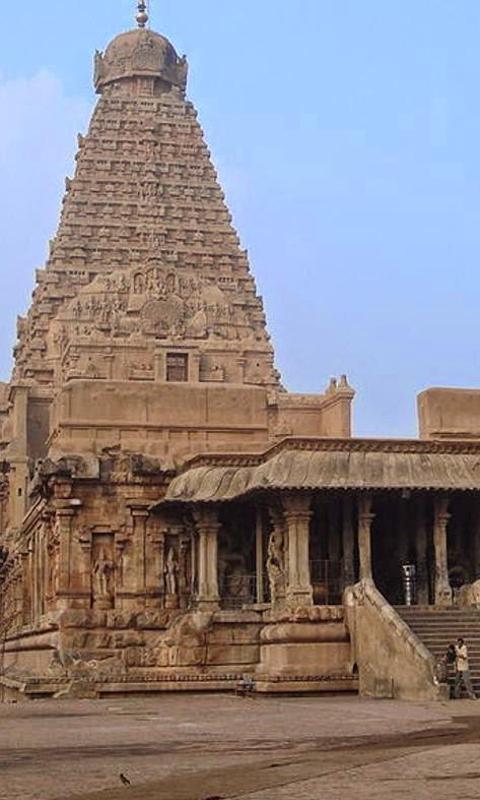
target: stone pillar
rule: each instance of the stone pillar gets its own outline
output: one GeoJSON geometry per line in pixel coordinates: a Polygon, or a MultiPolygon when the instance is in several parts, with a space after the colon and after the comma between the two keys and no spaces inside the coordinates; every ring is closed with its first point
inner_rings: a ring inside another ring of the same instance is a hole
{"type": "Polygon", "coordinates": [[[291,607],[302,606],[308,606],[313,604],[313,594],[310,576],[309,551],[309,525],[312,514],[311,507],[311,494],[292,494],[285,495],[283,502],[284,514],[288,533],[288,566],[286,592],[287,602],[291,607]]]}
{"type": "Polygon", "coordinates": [[[194,511],[194,517],[198,538],[198,557],[197,562],[198,576],[197,587],[198,585],[197,603],[199,608],[208,609],[214,609],[219,607],[218,568],[218,534],[221,526],[218,517],[218,511],[210,506],[194,511]]]}
{"type": "Polygon", "coordinates": [[[135,551],[136,579],[136,587],[137,593],[144,595],[146,590],[147,568],[146,544],[147,542],[147,523],[149,515],[149,511],[144,507],[139,507],[131,506],[131,513],[133,521],[133,539],[135,551]]]}
{"type": "Polygon", "coordinates": [[[115,592],[117,603],[117,607],[122,610],[128,607],[131,596],[134,591],[134,587],[132,583],[133,571],[133,559],[131,556],[133,550],[132,541],[132,535],[130,527],[122,524],[116,532],[114,538],[114,548],[116,565],[115,580],[115,592]]]}
{"type": "Polygon", "coordinates": [[[30,625],[32,618],[33,603],[32,580],[32,552],[31,543],[29,542],[26,548],[20,551],[21,565],[19,581],[21,602],[20,603],[20,620],[22,626],[30,625]]]}
{"type": "Polygon", "coordinates": [[[372,511],[372,497],[368,494],[360,494],[358,498],[358,539],[360,576],[360,580],[373,580],[372,554],[371,537],[371,526],[375,515],[372,511]]]}
{"type": "Polygon", "coordinates": [[[38,528],[33,533],[29,544],[30,552],[30,582],[31,604],[31,622],[33,626],[38,625],[39,613],[39,541],[38,528]]]}
{"type": "Polygon", "coordinates": [[[450,605],[452,602],[452,590],[449,583],[448,568],[447,537],[447,527],[450,516],[448,512],[449,502],[449,498],[444,496],[436,495],[434,501],[434,530],[433,534],[434,544],[435,568],[435,605],[450,605]]]}
{"type": "Polygon", "coordinates": [[[20,528],[27,506],[27,489],[29,477],[29,460],[27,455],[28,413],[29,386],[13,385],[10,391],[9,399],[12,405],[11,417],[12,423],[12,437],[9,447],[9,463],[10,467],[9,482],[10,489],[9,496],[9,512],[10,528],[20,528]]]}
{"type": "Polygon", "coordinates": [[[114,380],[114,368],[115,356],[112,352],[107,352],[103,357],[105,362],[106,368],[106,376],[107,380],[114,380]]]}
{"type": "Polygon", "coordinates": [[[353,508],[353,499],[351,494],[345,493],[343,500],[343,513],[342,528],[343,550],[343,584],[344,588],[353,585],[355,581],[354,539],[353,508]]]}
{"type": "Polygon", "coordinates": [[[165,543],[167,531],[167,527],[163,521],[155,519],[151,521],[153,526],[148,537],[148,547],[146,592],[147,596],[147,605],[153,607],[160,607],[164,604],[165,588],[165,577],[164,573],[165,563],[165,543]]]}
{"type": "Polygon", "coordinates": [[[75,561],[74,565],[73,574],[75,581],[77,595],[83,595],[84,598],[83,605],[86,609],[91,607],[93,597],[92,592],[92,572],[93,568],[92,559],[92,550],[93,540],[92,529],[87,525],[82,525],[78,531],[77,535],[73,540],[73,547],[71,555],[75,561]]]}
{"type": "Polygon", "coordinates": [[[200,353],[195,351],[188,354],[188,381],[191,383],[198,383],[200,380],[200,368],[201,358],[200,353]]]}
{"type": "Polygon", "coordinates": [[[130,513],[130,518],[127,525],[119,530],[115,537],[115,546],[118,558],[116,585],[117,599],[122,610],[135,611],[144,608],[147,589],[147,524],[149,516],[149,511],[144,502],[132,500],[127,503],[130,513]]]}
{"type": "Polygon", "coordinates": [[[427,560],[427,533],[426,510],[426,499],[424,495],[418,495],[416,503],[416,533],[415,537],[416,555],[417,605],[429,605],[429,600],[428,562],[427,560]]]}
{"type": "Polygon", "coordinates": [[[256,600],[258,604],[264,603],[264,559],[263,536],[263,525],[262,512],[261,508],[257,508],[256,513],[256,600]]]}
{"type": "Polygon", "coordinates": [[[240,383],[245,383],[245,374],[247,359],[243,357],[238,357],[235,361],[237,369],[236,370],[237,375],[236,380],[240,383]]]}
{"type": "Polygon", "coordinates": [[[182,524],[178,540],[178,558],[179,562],[178,573],[178,587],[180,608],[188,608],[191,598],[191,594],[190,590],[191,584],[191,564],[192,560],[191,555],[191,537],[182,524]]]}
{"type": "Polygon", "coordinates": [[[23,564],[25,557],[25,551],[22,551],[17,557],[13,570],[12,582],[13,586],[14,608],[14,612],[15,618],[14,627],[18,629],[23,625],[24,603],[24,594],[23,564]]]}
{"type": "Polygon", "coordinates": [[[57,608],[62,610],[69,607],[70,582],[71,538],[72,520],[76,513],[73,508],[59,508],[56,513],[56,519],[55,523],[59,543],[58,566],[58,572],[56,580],[56,584],[57,608]]]}
{"type": "Polygon", "coordinates": [[[154,378],[156,382],[165,382],[166,378],[166,361],[165,350],[161,349],[156,350],[154,354],[154,378]]]}

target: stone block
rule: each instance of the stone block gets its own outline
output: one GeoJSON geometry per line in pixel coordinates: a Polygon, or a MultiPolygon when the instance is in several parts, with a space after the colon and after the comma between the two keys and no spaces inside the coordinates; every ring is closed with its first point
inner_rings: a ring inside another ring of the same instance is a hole
{"type": "Polygon", "coordinates": [[[259,673],[276,674],[285,673],[312,676],[344,675],[348,673],[348,667],[350,655],[350,643],[332,642],[302,644],[298,643],[285,644],[263,644],[260,649],[260,663],[258,669],[259,673]]]}
{"type": "Polygon", "coordinates": [[[218,665],[254,664],[258,664],[260,649],[258,645],[209,645],[207,652],[207,663],[210,665],[218,665]]]}

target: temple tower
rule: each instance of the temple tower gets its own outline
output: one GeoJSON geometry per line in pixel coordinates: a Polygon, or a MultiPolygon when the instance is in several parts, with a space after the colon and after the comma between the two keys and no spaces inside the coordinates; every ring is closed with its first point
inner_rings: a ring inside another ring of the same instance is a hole
{"type": "Polygon", "coordinates": [[[193,104],[185,98],[188,66],[166,38],[144,27],[146,15],[140,3],[139,28],[115,37],[104,53],[95,53],[95,88],[100,97],[86,137],[79,135],[74,178],[67,180],[59,227],[51,246],[46,269],[38,271],[33,303],[26,319],[19,319],[14,379],[54,389],[74,378],[127,380],[142,379],[224,382],[279,387],[279,378],[273,366],[273,352],[266,329],[263,305],[249,270],[247,253],[241,249],[193,104]]]}

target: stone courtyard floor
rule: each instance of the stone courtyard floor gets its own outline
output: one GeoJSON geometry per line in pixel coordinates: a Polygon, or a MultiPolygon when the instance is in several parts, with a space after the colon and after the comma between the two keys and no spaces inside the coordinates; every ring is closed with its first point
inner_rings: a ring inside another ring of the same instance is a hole
{"type": "Polygon", "coordinates": [[[314,800],[327,797],[331,800],[373,800],[467,798],[480,798],[480,702],[466,701],[441,704],[420,704],[363,700],[353,697],[284,697],[242,699],[231,696],[158,696],[97,701],[40,701],[0,706],[0,800],[120,800],[211,800],[215,798],[254,800],[314,800]],[[120,779],[122,772],[132,784],[124,788],[120,779]]]}

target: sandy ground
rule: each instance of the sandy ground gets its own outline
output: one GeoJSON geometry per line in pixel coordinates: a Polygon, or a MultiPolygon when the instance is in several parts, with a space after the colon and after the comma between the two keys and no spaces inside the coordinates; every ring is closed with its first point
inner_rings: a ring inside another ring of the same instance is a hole
{"type": "Polygon", "coordinates": [[[247,800],[314,800],[326,797],[330,800],[422,798],[480,798],[480,702],[466,701],[430,705],[366,700],[350,697],[261,698],[243,699],[230,696],[159,696],[99,701],[40,701],[0,706],[0,800],[120,800],[205,800],[213,798],[243,798],[247,800]],[[122,786],[121,772],[130,780],[130,786],[122,786]]]}

